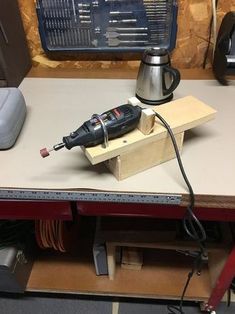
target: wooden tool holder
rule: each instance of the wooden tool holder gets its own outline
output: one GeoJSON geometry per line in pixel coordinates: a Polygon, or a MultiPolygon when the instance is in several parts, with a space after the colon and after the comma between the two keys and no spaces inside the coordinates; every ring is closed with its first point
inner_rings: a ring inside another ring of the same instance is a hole
{"type": "MultiPolygon", "coordinates": [[[[109,142],[109,146],[105,148],[101,145],[84,149],[85,154],[92,164],[96,164],[104,161],[106,165],[118,180],[121,180],[142,171],[171,159],[175,158],[175,151],[170,138],[166,129],[162,124],[155,116],[155,111],[159,113],[167,122],[170,126],[174,134],[180,152],[182,151],[184,134],[185,131],[202,124],[214,118],[216,111],[212,108],[192,96],[188,96],[160,106],[153,107],[152,109],[144,109],[137,129],[119,138],[117,138],[109,142]]],[[[131,98],[128,103],[143,105],[135,98],[131,98]]]]}

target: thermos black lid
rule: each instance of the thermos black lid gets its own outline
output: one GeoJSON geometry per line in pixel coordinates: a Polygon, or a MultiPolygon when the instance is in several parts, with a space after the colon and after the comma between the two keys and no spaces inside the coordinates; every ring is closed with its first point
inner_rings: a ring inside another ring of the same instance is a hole
{"type": "Polygon", "coordinates": [[[163,48],[151,48],[146,52],[149,54],[153,56],[165,56],[167,54],[167,50],[163,48]]]}
{"type": "Polygon", "coordinates": [[[169,61],[169,55],[167,50],[163,48],[148,48],[150,49],[146,49],[143,56],[142,61],[145,63],[153,65],[158,65],[167,64],[169,61]]]}

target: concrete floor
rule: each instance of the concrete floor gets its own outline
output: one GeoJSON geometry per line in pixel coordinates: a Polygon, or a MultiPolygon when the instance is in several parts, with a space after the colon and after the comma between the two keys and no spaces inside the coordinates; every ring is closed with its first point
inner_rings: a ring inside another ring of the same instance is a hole
{"type": "MultiPolygon", "coordinates": [[[[150,314],[167,314],[167,303],[147,300],[127,299],[113,299],[109,298],[103,299],[103,298],[72,296],[59,296],[61,295],[47,296],[30,294],[23,297],[0,297],[0,314],[76,314],[150,314]]],[[[196,314],[201,312],[198,304],[194,303],[186,303],[184,310],[185,314],[196,314]]],[[[221,304],[219,308],[216,312],[218,314],[230,314],[235,313],[235,302],[228,308],[225,304],[221,304]]]]}

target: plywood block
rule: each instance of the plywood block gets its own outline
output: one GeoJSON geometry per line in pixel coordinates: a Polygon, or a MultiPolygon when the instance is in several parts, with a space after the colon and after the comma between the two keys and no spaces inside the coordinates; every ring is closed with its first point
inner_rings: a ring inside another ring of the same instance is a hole
{"type": "Polygon", "coordinates": [[[139,120],[138,128],[143,134],[147,135],[151,133],[152,132],[154,128],[155,118],[155,113],[153,109],[147,108],[148,109],[143,109],[141,115],[140,122],[139,120]]]}
{"type": "Polygon", "coordinates": [[[128,99],[128,104],[130,104],[134,106],[139,105],[140,107],[142,103],[141,103],[139,99],[135,97],[132,97],[128,99]]]}
{"type": "MultiPolygon", "coordinates": [[[[143,146],[114,158],[110,159],[105,162],[106,165],[118,180],[122,180],[130,176],[140,172],[164,162],[169,160],[175,158],[175,151],[172,144],[170,137],[165,138],[154,142],[150,144],[148,143],[143,145],[143,146]]],[[[176,134],[175,138],[180,152],[182,149],[184,133],[176,134]]]]}
{"type": "MultiPolygon", "coordinates": [[[[214,118],[216,112],[214,109],[192,96],[188,96],[160,106],[153,107],[153,109],[161,115],[167,122],[170,126],[174,134],[178,134],[204,123],[214,118]]],[[[119,138],[109,141],[109,147],[105,148],[101,145],[84,149],[85,154],[92,164],[96,164],[131,151],[132,150],[140,148],[144,145],[151,144],[158,140],[165,139],[168,135],[166,129],[158,119],[156,119],[153,132],[148,135],[144,135],[140,130],[136,129],[129,133],[119,138]]]]}
{"type": "Polygon", "coordinates": [[[143,262],[143,253],[142,249],[135,247],[126,247],[122,248],[122,254],[121,267],[127,269],[135,270],[139,270],[142,268],[143,262]]]}

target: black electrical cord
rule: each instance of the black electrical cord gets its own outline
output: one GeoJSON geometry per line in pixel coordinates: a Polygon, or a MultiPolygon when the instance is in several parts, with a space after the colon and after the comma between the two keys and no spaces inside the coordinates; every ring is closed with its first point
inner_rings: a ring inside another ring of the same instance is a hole
{"type": "Polygon", "coordinates": [[[200,254],[198,254],[198,255],[195,259],[191,270],[188,275],[187,280],[186,282],[181,296],[180,303],[178,307],[173,305],[168,305],[167,309],[168,307],[169,314],[175,314],[177,313],[184,314],[183,307],[183,303],[185,295],[186,292],[191,279],[196,271],[197,269],[198,263],[200,262],[201,258],[200,254]]]}
{"type": "Polygon", "coordinates": [[[198,267],[202,260],[206,255],[204,245],[205,240],[206,242],[206,233],[204,227],[194,213],[195,198],[194,194],[193,189],[186,175],[179,151],[175,138],[170,126],[162,116],[156,112],[155,113],[156,117],[159,119],[167,130],[172,142],[176,155],[179,167],[185,182],[188,188],[190,196],[190,202],[186,209],[186,213],[183,219],[183,226],[185,231],[188,235],[190,237],[197,242],[200,250],[197,256],[194,261],[191,271],[189,272],[187,280],[182,293],[179,306],[168,306],[169,314],[173,314],[177,313],[184,314],[183,309],[183,303],[185,295],[187,289],[191,279],[198,267]]]}

